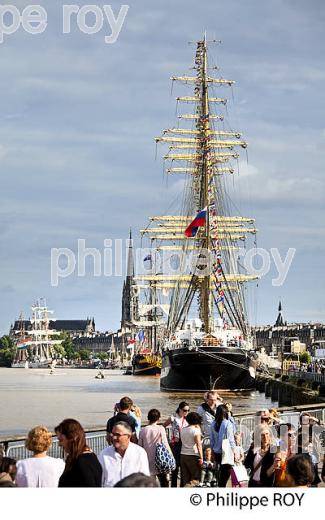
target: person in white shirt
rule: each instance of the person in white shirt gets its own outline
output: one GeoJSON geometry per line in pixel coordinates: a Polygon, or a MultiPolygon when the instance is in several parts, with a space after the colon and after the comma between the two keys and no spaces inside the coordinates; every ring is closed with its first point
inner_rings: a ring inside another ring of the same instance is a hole
{"type": "Polygon", "coordinates": [[[123,421],[118,421],[113,427],[111,436],[113,444],[102,450],[98,458],[103,470],[102,479],[102,487],[114,487],[115,484],[127,476],[139,472],[144,474],[150,476],[148,457],[145,450],[141,447],[131,442],[132,433],[132,429],[129,424],[123,421]]]}
{"type": "Polygon", "coordinates": [[[26,448],[34,453],[31,458],[18,461],[17,466],[16,483],[17,487],[58,487],[59,479],[65,468],[65,464],[63,460],[58,458],[54,458],[47,455],[47,451],[50,447],[52,443],[52,436],[45,426],[38,426],[29,431],[26,443],[26,448]]]}

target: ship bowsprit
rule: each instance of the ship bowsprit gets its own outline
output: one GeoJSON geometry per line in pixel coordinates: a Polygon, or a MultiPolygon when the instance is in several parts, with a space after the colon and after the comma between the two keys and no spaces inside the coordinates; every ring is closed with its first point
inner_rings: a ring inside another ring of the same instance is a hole
{"type": "Polygon", "coordinates": [[[201,392],[213,389],[218,390],[228,390],[237,391],[255,389],[255,379],[254,360],[252,360],[247,352],[240,348],[232,347],[202,347],[192,350],[187,347],[182,347],[178,349],[163,352],[162,359],[162,366],[160,382],[160,387],[162,391],[187,391],[192,392],[199,391],[201,392]]]}

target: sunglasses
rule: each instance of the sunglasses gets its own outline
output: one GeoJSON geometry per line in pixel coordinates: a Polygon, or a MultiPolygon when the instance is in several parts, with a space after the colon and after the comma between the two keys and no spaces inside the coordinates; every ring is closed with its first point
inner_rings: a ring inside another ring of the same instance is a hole
{"type": "Polygon", "coordinates": [[[189,412],[190,409],[189,408],[185,408],[181,410],[184,412],[189,412]]]}
{"type": "Polygon", "coordinates": [[[111,437],[115,438],[119,438],[123,436],[129,436],[129,434],[125,433],[126,434],[114,433],[109,434],[111,435],[111,437]]]}

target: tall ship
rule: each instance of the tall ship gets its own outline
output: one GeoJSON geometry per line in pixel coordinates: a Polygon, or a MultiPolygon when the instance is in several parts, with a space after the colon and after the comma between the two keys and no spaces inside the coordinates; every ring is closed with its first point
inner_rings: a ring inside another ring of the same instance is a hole
{"type": "Polygon", "coordinates": [[[14,340],[16,344],[16,355],[11,368],[43,368],[50,367],[54,368],[55,362],[55,346],[62,344],[62,339],[56,339],[61,333],[49,328],[50,316],[54,313],[47,308],[45,299],[41,298],[32,307],[32,317],[28,322],[24,322],[22,314],[20,318],[20,328],[15,334],[14,340]],[[26,327],[26,323],[29,325],[26,327]]]}
{"type": "Polygon", "coordinates": [[[179,81],[192,91],[176,98],[178,105],[187,107],[187,111],[177,114],[178,124],[164,131],[155,141],[167,145],[168,149],[164,157],[167,174],[173,176],[185,175],[181,192],[176,198],[175,212],[166,215],[150,217],[148,226],[140,232],[149,239],[152,248],[151,257],[156,257],[155,265],[135,277],[137,284],[148,289],[153,286],[165,301],[168,311],[160,347],[162,359],[160,385],[161,391],[203,391],[212,389],[241,390],[254,388],[255,379],[253,343],[247,316],[245,300],[245,283],[259,278],[244,269],[240,262],[239,249],[245,247],[250,236],[254,241],[256,231],[254,218],[234,215],[234,206],[229,195],[229,180],[233,181],[235,170],[232,163],[239,158],[238,150],[247,146],[240,133],[231,129],[227,122],[226,98],[219,96],[217,91],[232,87],[234,81],[222,78],[219,69],[208,62],[208,43],[206,37],[197,43],[192,75],[172,77],[172,81],[179,81]]]}

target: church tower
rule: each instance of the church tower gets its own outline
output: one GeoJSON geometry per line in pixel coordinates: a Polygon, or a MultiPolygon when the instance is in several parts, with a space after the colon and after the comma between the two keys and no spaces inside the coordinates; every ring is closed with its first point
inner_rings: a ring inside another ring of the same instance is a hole
{"type": "Polygon", "coordinates": [[[281,301],[279,301],[278,312],[277,321],[276,319],[275,326],[278,327],[285,326],[288,324],[284,321],[282,313],[282,306],[281,301]]]}
{"type": "Polygon", "coordinates": [[[130,229],[128,248],[127,266],[127,270],[126,277],[123,283],[122,298],[122,309],[121,326],[122,332],[130,332],[134,326],[133,321],[138,319],[138,297],[134,285],[134,278],[135,274],[134,267],[133,245],[132,234],[130,229]]]}

